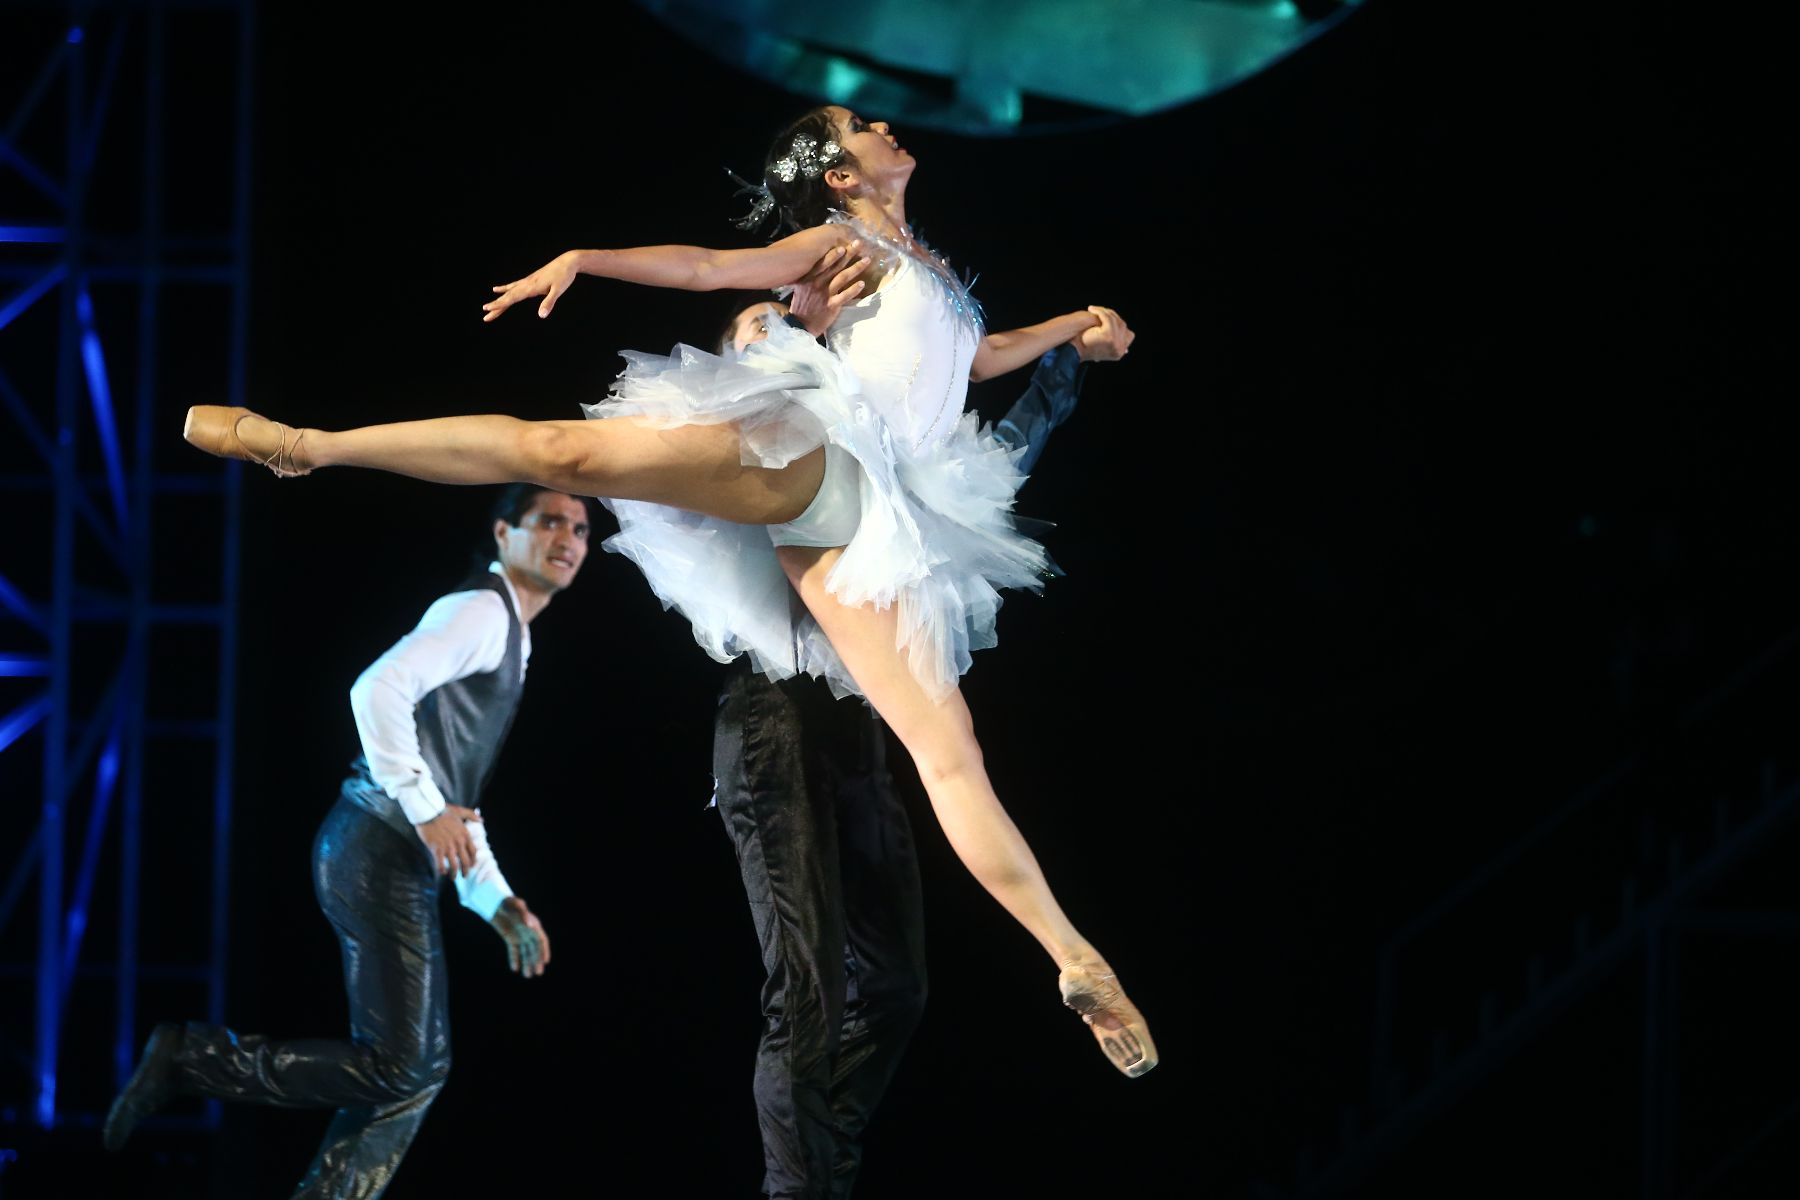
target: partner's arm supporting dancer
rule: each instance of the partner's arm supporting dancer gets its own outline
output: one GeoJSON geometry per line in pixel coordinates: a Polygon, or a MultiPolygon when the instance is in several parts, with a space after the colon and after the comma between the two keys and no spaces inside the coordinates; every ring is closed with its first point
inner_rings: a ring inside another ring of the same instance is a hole
{"type": "Polygon", "coordinates": [[[106,1120],[104,1143],[117,1150],[140,1121],[176,1097],[194,1096],[279,1106],[338,1109],[295,1197],[376,1198],[387,1187],[447,1076],[450,1063],[447,985],[438,905],[443,875],[456,874],[462,901],[487,919],[506,944],[510,967],[525,978],[541,975],[550,961],[549,942],[537,917],[506,885],[489,850],[476,804],[516,710],[530,648],[527,625],[576,574],[586,554],[587,505],[573,497],[524,486],[507,489],[496,504],[493,531],[499,558],[492,568],[432,605],[421,625],[364,672],[352,693],[363,750],[313,842],[315,896],[341,944],[351,1029],[348,1039],[278,1039],[201,1024],[159,1025],[106,1120]]]}
{"type": "MultiPolygon", "coordinates": [[[[801,677],[772,681],[741,658],[728,669],[714,723],[715,802],[736,854],[766,972],[762,993],[763,1028],[756,1056],[754,1095],[765,1160],[764,1193],[790,1200],[818,1200],[850,1194],[861,1168],[864,1131],[887,1090],[923,1013],[927,989],[922,888],[912,826],[886,762],[886,730],[867,705],[834,698],[824,682],[801,677]]],[[[1021,467],[1036,463],[1053,430],[1074,413],[1087,360],[1117,360],[1127,353],[1133,334],[1109,309],[1098,328],[1043,355],[1026,391],[995,427],[1000,437],[1019,450],[1021,467]]],[[[854,258],[841,271],[828,263],[795,290],[786,319],[809,333],[825,330],[838,309],[861,292],[856,276],[868,260],[854,258]]],[[[721,353],[731,355],[767,338],[770,324],[784,320],[782,304],[757,300],[734,315],[721,353]]]]}
{"type": "MultiPolygon", "coordinates": [[[[881,284],[832,334],[856,382],[833,387],[833,367],[771,337],[767,386],[747,406],[788,405],[823,430],[805,453],[771,466],[751,453],[742,424],[720,409],[695,418],[624,416],[589,422],[525,422],[498,416],[445,418],[335,432],[299,431],[232,410],[192,409],[188,438],[209,451],[262,461],[284,473],[331,465],[373,467],[437,482],[472,483],[523,480],[560,490],[667,506],[743,524],[774,525],[775,559],[843,671],[894,731],[913,758],[942,828],[960,860],[1060,965],[1063,1000],[1087,1016],[1106,1054],[1127,1074],[1142,1074],[1156,1062],[1147,1029],[1102,958],[1059,907],[1031,850],[994,794],[957,680],[971,650],[992,644],[998,586],[1031,586],[1046,564],[1041,549],[1017,536],[1005,514],[1020,477],[996,445],[959,420],[972,362],[1021,365],[1101,322],[1094,312],[1070,313],[994,341],[981,335],[962,285],[912,237],[905,218],[904,191],[915,164],[886,127],[834,106],[809,113],[779,138],[764,175],[802,232],[763,249],[732,251],[660,246],[598,256],[591,264],[602,274],[674,286],[766,286],[791,282],[826,252],[863,235],[889,248],[881,284]],[[824,493],[835,501],[828,534],[810,509],[824,493]]],[[[566,266],[507,286],[488,314],[573,277],[566,266]]],[[[683,359],[664,369],[662,399],[698,395],[683,359]]],[[[713,364],[695,362],[693,374],[715,379],[713,364]]],[[[640,410],[662,401],[640,394],[631,402],[640,410]]],[[[625,392],[609,408],[625,412],[625,392]]]]}

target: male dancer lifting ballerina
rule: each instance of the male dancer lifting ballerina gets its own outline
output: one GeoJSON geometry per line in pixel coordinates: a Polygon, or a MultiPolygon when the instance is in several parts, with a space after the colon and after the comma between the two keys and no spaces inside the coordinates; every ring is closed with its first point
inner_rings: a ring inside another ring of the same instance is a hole
{"type": "MultiPolygon", "coordinates": [[[[861,1163],[862,1135],[922,1016],[927,991],[921,886],[912,828],[886,763],[886,728],[866,703],[835,700],[826,682],[804,676],[773,682],[741,656],[729,668],[716,715],[714,753],[717,807],[734,845],[767,973],[762,1000],[765,1025],[757,1055],[754,1090],[765,1155],[764,1194],[783,1200],[843,1200],[851,1194],[861,1163]]],[[[1087,362],[1122,359],[1135,336],[1116,313],[1103,309],[1100,325],[1043,355],[1027,390],[995,428],[1003,439],[1020,450],[1019,469],[1029,475],[1053,430],[1074,412],[1087,362]]],[[[730,356],[767,337],[769,322],[785,321],[818,336],[863,289],[859,278],[870,263],[854,245],[827,258],[795,287],[789,306],[757,300],[736,311],[719,351],[730,356]]]]}

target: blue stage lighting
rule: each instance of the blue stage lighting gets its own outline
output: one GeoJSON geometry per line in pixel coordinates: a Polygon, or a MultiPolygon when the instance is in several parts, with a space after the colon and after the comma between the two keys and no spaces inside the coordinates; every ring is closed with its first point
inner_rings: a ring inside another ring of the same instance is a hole
{"type": "Polygon", "coordinates": [[[81,350],[97,432],[100,439],[116,516],[122,530],[127,524],[126,487],[108,374],[101,342],[94,320],[93,305],[88,291],[84,285],[77,295],[77,312],[81,335],[81,350]]]}
{"type": "Polygon", "coordinates": [[[49,711],[52,703],[46,694],[18,707],[0,719],[0,751],[4,750],[35,726],[49,711]]]}

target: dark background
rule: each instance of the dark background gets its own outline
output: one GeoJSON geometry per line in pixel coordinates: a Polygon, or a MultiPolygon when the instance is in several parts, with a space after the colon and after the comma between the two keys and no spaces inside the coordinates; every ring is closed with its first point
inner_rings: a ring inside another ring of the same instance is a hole
{"type": "MultiPolygon", "coordinates": [[[[1486,980],[1523,978],[1509,938],[1566,928],[1593,878],[1613,889],[1636,822],[1781,749],[1791,693],[1771,684],[1732,712],[1742,743],[1665,770],[1690,707],[1800,620],[1780,310],[1759,292],[1790,240],[1792,195],[1772,186],[1772,49],[1692,5],[1411,6],[1373,0],[1352,21],[1246,84],[1178,111],[1085,134],[985,142],[896,126],[919,161],[908,213],[927,238],[972,270],[995,329],[1096,303],[1118,307],[1140,336],[1127,361],[1091,370],[1079,415],[1052,444],[1019,507],[1059,523],[1050,543],[1068,578],[1007,604],[1001,638],[965,682],[993,777],[1074,919],[1105,950],[1153,1024],[1164,1064],[1141,1082],[1118,1078],[1055,997],[1052,966],[955,863],[916,789],[934,977],[926,1023],[869,1137],[862,1196],[1232,1194],[1332,1152],[1345,1106],[1366,1100],[1377,950],[1400,924],[1590,783],[1629,761],[1634,780],[1551,869],[1498,890],[1409,995],[1402,1038],[1469,1026],[1486,980]]],[[[468,15],[266,9],[259,18],[250,403],[282,420],[324,427],[472,411],[553,418],[603,395],[621,350],[709,339],[726,313],[716,298],[582,280],[545,323],[522,311],[483,327],[485,291],[574,246],[746,242],[722,168],[753,170],[774,127],[807,103],[716,64],[626,5],[577,17],[499,5],[468,15]]],[[[760,969],[729,846],[707,802],[711,707],[720,673],[623,560],[599,553],[534,627],[530,687],[484,808],[504,869],[555,939],[549,975],[521,983],[478,920],[448,912],[457,1066],[389,1197],[444,1192],[752,1196],[760,1171],[750,1087],[760,969]]],[[[344,1020],[335,944],[309,893],[307,848],[355,745],[346,688],[464,569],[490,494],[341,471],[292,482],[248,479],[230,1021],[245,1031],[330,1033],[344,1020]]],[[[1357,1194],[1508,1195],[1559,1180],[1590,1196],[1637,1194],[1641,1041],[1635,974],[1627,968],[1420,1133],[1357,1194]]],[[[1777,941],[1685,957],[1681,1185],[1794,1096],[1793,1001],[1777,941]]],[[[107,1176],[175,1194],[282,1195],[308,1161],[325,1115],[229,1110],[221,1136],[164,1135],[107,1176]]],[[[1792,848],[1772,841],[1750,888],[1758,905],[1792,906],[1792,848]]],[[[1774,1194],[1792,1162],[1771,1150],[1706,1194],[1774,1194]]],[[[1024,377],[978,386],[972,403],[997,418],[1024,377]]]]}

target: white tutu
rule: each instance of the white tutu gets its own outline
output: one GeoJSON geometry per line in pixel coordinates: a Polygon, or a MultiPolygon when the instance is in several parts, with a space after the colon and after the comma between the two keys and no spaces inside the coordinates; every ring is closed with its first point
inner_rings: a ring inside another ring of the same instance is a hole
{"type": "MultiPolygon", "coordinates": [[[[849,605],[898,606],[898,642],[915,677],[934,699],[946,694],[969,667],[971,652],[994,645],[1000,588],[1038,588],[1050,565],[1041,545],[1016,531],[1009,512],[1022,478],[1015,465],[1018,454],[964,413],[919,442],[889,426],[842,358],[779,322],[737,362],[682,345],[668,358],[627,353],[628,365],[606,402],[584,407],[591,418],[637,416],[665,426],[735,421],[742,438],[743,463],[777,468],[829,441],[854,459],[862,517],[825,584],[836,600],[849,605]]],[[[636,562],[659,598],[691,621],[697,642],[720,662],[748,652],[756,668],[776,680],[802,672],[826,678],[838,696],[861,693],[819,628],[800,605],[777,562],[769,531],[641,501],[608,501],[622,528],[604,545],[636,562]]]]}

